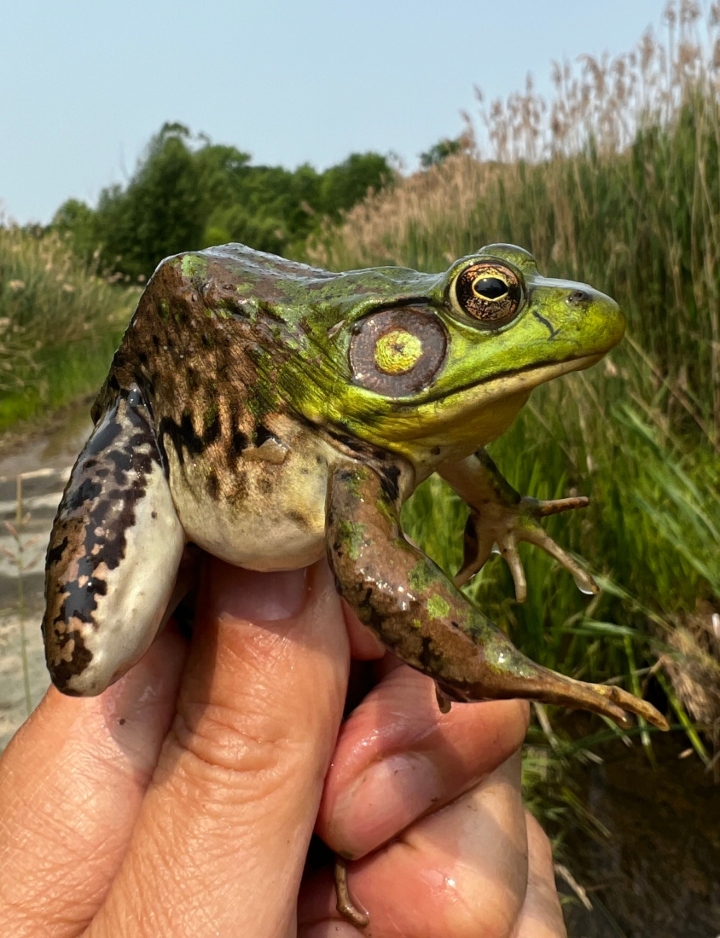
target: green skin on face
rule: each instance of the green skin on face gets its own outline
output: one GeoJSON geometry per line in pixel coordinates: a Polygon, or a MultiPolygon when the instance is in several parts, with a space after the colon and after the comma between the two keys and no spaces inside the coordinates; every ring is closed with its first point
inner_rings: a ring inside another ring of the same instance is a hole
{"type": "MultiPolygon", "coordinates": [[[[530,254],[515,246],[493,245],[458,261],[444,274],[430,275],[403,268],[387,268],[331,274],[267,257],[267,266],[250,265],[244,256],[224,259],[227,273],[237,279],[236,294],[246,316],[263,329],[263,349],[254,390],[257,410],[291,409],[314,423],[401,454],[424,475],[432,465],[473,451],[503,433],[536,384],[594,363],[619,341],[626,327],[623,315],[613,300],[585,285],[543,278],[530,254]],[[499,318],[492,315],[506,297],[486,300],[480,317],[465,300],[473,298],[473,280],[498,294],[505,279],[516,294],[515,307],[499,318]],[[416,334],[413,329],[413,315],[433,325],[416,334]],[[389,314],[407,312],[395,326],[389,314]]],[[[210,253],[185,255],[177,261],[185,275],[199,281],[216,276],[210,253]]],[[[231,315],[226,307],[215,312],[231,315]]]]}
{"type": "MultiPolygon", "coordinates": [[[[404,451],[412,455],[413,444],[422,447],[422,440],[444,437],[450,445],[458,437],[457,424],[478,421],[482,426],[482,412],[488,403],[526,393],[537,382],[596,361],[621,339],[625,326],[624,317],[613,300],[585,286],[541,277],[531,256],[517,248],[497,245],[456,263],[447,273],[436,276],[419,275],[409,271],[389,271],[383,278],[392,276],[396,298],[381,296],[373,299],[372,307],[406,301],[433,311],[447,332],[447,353],[435,376],[415,393],[386,397],[361,384],[348,366],[348,352],[354,327],[369,316],[368,302],[354,296],[350,310],[338,305],[318,307],[312,339],[322,348],[328,368],[319,370],[312,385],[300,381],[292,359],[287,372],[288,386],[304,388],[295,402],[303,412],[346,427],[349,431],[391,448],[407,441],[404,451]],[[486,259],[500,259],[522,282],[522,297],[516,313],[508,322],[495,325],[492,319],[478,320],[464,312],[455,299],[453,289],[461,273],[486,259]],[[343,324],[331,341],[327,341],[327,329],[339,321],[343,324]]],[[[380,273],[370,271],[346,275],[349,290],[380,273]]]]}

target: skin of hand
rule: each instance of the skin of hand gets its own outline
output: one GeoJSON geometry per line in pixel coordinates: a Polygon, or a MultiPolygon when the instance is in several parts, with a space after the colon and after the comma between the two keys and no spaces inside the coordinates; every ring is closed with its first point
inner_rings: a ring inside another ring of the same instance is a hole
{"type": "Polygon", "coordinates": [[[523,811],[519,786],[519,749],[527,726],[527,706],[514,700],[460,705],[440,715],[431,680],[389,660],[377,642],[342,605],[325,562],[299,572],[252,574],[209,559],[203,573],[192,640],[169,627],[141,662],[99,698],[65,698],[52,688],[9,745],[0,764],[0,917],[4,934],[14,938],[240,936],[259,938],[357,938],[361,933],[337,914],[330,865],[308,864],[308,848],[314,829],[331,848],[349,859],[349,886],[354,902],[371,912],[367,938],[561,938],[566,934],[554,885],[549,843],[536,822],[523,811]],[[376,677],[342,725],[352,656],[376,677]]]}

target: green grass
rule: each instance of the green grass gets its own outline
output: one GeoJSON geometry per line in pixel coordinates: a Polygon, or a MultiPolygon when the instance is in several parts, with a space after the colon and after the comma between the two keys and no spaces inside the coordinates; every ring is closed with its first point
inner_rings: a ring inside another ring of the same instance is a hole
{"type": "MultiPolygon", "coordinates": [[[[595,681],[628,672],[627,636],[633,637],[639,659],[653,651],[668,652],[667,637],[674,629],[677,615],[694,610],[700,600],[713,601],[720,593],[720,466],[708,448],[683,446],[681,441],[661,432],[627,397],[623,379],[628,353],[616,353],[614,360],[620,362],[617,377],[611,378],[599,368],[538,389],[510,431],[490,448],[497,463],[517,490],[544,499],[578,493],[591,496],[590,508],[546,519],[543,527],[564,546],[583,557],[604,588],[599,598],[584,597],[576,588],[569,574],[547,555],[532,546],[520,545],[530,587],[526,604],[516,604],[509,571],[499,556],[490,560],[469,590],[488,613],[514,636],[526,652],[542,663],[595,681]]],[[[404,511],[408,531],[451,573],[460,566],[463,525],[468,511],[441,480],[433,478],[423,485],[404,511]]]]}
{"type": "Polygon", "coordinates": [[[52,235],[41,236],[16,228],[0,228],[0,432],[47,413],[97,389],[104,378],[113,354],[139,295],[139,290],[109,283],[76,258],[61,239],[52,235]]]}
{"type": "MultiPolygon", "coordinates": [[[[511,429],[489,448],[502,471],[519,491],[543,499],[583,493],[591,497],[590,508],[546,519],[543,527],[562,545],[583,558],[603,589],[597,598],[581,595],[567,571],[536,547],[520,545],[528,582],[527,603],[516,604],[510,572],[501,557],[492,558],[467,591],[533,660],[582,680],[617,680],[634,693],[642,693],[651,666],[661,657],[670,678],[684,675],[677,694],[669,693],[670,718],[683,723],[699,756],[706,762],[706,750],[691,725],[696,717],[711,734],[716,712],[708,714],[707,687],[720,688],[720,665],[712,653],[710,621],[720,595],[720,463],[710,446],[699,446],[669,432],[660,414],[640,408],[627,393],[634,367],[641,366],[632,350],[618,350],[606,370],[603,366],[538,389],[511,429]]],[[[433,478],[424,484],[404,509],[407,532],[452,575],[460,566],[466,508],[441,480],[433,478]]]]}

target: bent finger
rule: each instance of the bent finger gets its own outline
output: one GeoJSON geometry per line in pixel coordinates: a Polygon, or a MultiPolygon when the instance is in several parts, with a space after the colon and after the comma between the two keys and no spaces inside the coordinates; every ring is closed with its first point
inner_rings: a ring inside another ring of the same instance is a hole
{"type": "Polygon", "coordinates": [[[101,696],[89,699],[69,698],[51,688],[30,718],[16,734],[0,762],[0,916],[6,935],[61,938],[81,933],[96,913],[123,858],[175,707],[175,698],[186,651],[186,642],[170,630],[162,635],[136,667],[101,696]]]}
{"type": "MultiPolygon", "coordinates": [[[[524,900],[527,884],[527,846],[525,816],[520,793],[520,760],[519,753],[456,802],[409,827],[400,838],[362,860],[349,865],[349,889],[354,902],[369,913],[372,938],[437,938],[438,934],[461,938],[511,938],[524,900]]],[[[351,927],[342,921],[333,906],[333,893],[329,879],[309,882],[301,908],[300,922],[302,938],[328,938],[332,935],[352,936],[351,927]]]]}
{"type": "Polygon", "coordinates": [[[528,854],[529,858],[528,885],[526,897],[512,938],[566,938],[567,934],[557,891],[555,885],[552,852],[549,840],[536,819],[527,811],[528,854]]]}
{"type": "Polygon", "coordinates": [[[492,772],[521,746],[527,728],[528,712],[527,704],[514,700],[453,704],[449,713],[439,713],[432,680],[404,666],[392,671],[373,689],[342,726],[333,762],[327,778],[317,826],[318,833],[335,851],[346,857],[358,858],[388,842],[417,819],[448,804],[492,772]]]}

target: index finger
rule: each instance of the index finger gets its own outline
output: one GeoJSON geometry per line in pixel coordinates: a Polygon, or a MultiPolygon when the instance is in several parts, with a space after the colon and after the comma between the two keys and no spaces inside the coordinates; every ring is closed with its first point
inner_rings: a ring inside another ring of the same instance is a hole
{"type": "Polygon", "coordinates": [[[282,574],[255,574],[209,559],[210,578],[198,601],[198,623],[180,690],[177,713],[146,796],[124,864],[115,879],[107,901],[87,934],[244,934],[270,938],[291,933],[295,926],[297,893],[315,817],[344,702],[349,656],[340,602],[326,564],[282,574]]]}
{"type": "Polygon", "coordinates": [[[0,761],[0,917],[5,933],[20,936],[63,938],[79,934],[96,914],[122,861],[173,712],[187,645],[174,631],[166,631],[137,666],[99,697],[84,699],[65,697],[52,686],[34,713],[16,734],[0,761]]]}

